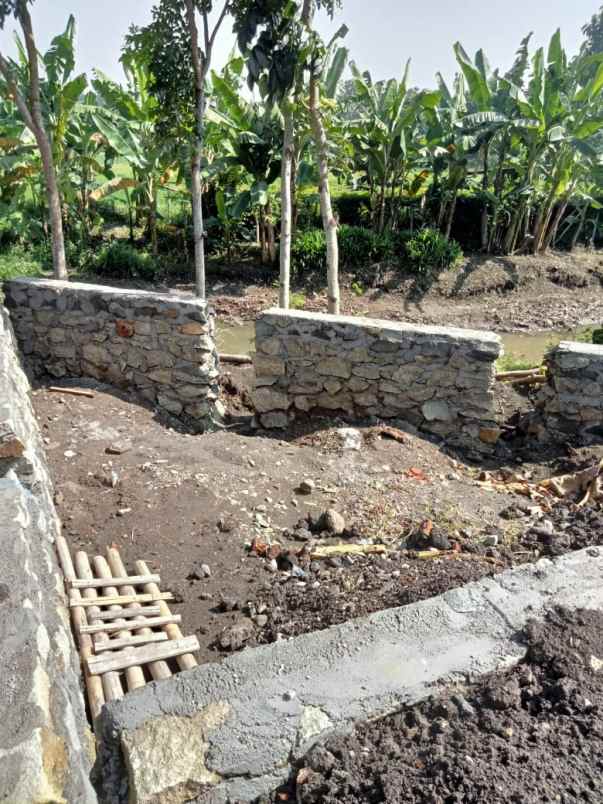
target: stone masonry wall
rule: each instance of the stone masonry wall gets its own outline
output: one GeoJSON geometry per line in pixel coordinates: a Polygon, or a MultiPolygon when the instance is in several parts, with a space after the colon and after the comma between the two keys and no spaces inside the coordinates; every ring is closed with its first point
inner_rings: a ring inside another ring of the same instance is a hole
{"type": "Polygon", "coordinates": [[[501,351],[501,340],[492,333],[440,327],[414,326],[370,319],[271,309],[260,315],[256,323],[256,384],[254,402],[259,421],[265,427],[285,427],[291,418],[317,410],[342,411],[352,417],[400,418],[420,428],[459,443],[493,443],[498,437],[497,414],[493,398],[494,363],[501,351]]]}
{"type": "Polygon", "coordinates": [[[548,353],[546,360],[549,374],[549,382],[541,392],[539,401],[544,413],[546,426],[549,430],[567,434],[579,434],[595,427],[603,428],[603,346],[583,343],[563,342],[548,353]]]}
{"type": "Polygon", "coordinates": [[[96,797],[89,780],[93,757],[92,736],[88,728],[82,694],[78,655],[72,640],[61,575],[58,567],[54,543],[60,527],[52,499],[52,486],[46,465],[42,441],[29,399],[30,387],[17,356],[17,347],[7,312],[0,304],[0,545],[2,557],[0,571],[0,800],[9,804],[24,804],[28,802],[95,802],[96,797]]]}
{"type": "Polygon", "coordinates": [[[149,292],[51,280],[16,279],[5,284],[6,302],[21,349],[36,373],[48,373],[54,376],[90,377],[124,388],[133,388],[152,403],[174,415],[184,417],[199,430],[205,429],[215,417],[219,417],[217,352],[215,347],[213,313],[205,301],[149,292]]]}

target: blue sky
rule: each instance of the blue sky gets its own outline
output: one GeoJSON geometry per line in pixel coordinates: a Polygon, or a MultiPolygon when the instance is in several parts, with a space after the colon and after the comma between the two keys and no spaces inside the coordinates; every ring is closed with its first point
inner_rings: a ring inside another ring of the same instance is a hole
{"type": "MultiPolygon", "coordinates": [[[[369,69],[375,79],[399,75],[407,58],[412,58],[411,85],[433,86],[435,72],[439,70],[448,77],[454,74],[456,65],[452,52],[452,43],[459,39],[470,54],[483,47],[492,65],[504,68],[511,64],[519,42],[530,31],[534,31],[534,42],[544,45],[557,27],[561,27],[565,47],[571,53],[576,53],[582,39],[580,30],[601,4],[592,0],[509,0],[487,3],[482,0],[465,0],[461,3],[453,3],[448,0],[425,0],[411,3],[400,0],[344,0],[344,6],[333,25],[323,18],[320,24],[325,34],[345,21],[350,29],[346,43],[360,69],[369,69]]],[[[44,50],[54,33],[63,27],[70,12],[78,21],[78,68],[88,72],[94,65],[116,78],[122,78],[118,60],[123,38],[131,23],[143,24],[149,21],[153,0],[34,0],[33,17],[40,48],[44,50]]],[[[233,45],[232,31],[225,27],[216,48],[216,65],[223,63],[233,45]]],[[[10,22],[0,34],[0,48],[3,53],[14,53],[11,30],[15,27],[10,22]]]]}

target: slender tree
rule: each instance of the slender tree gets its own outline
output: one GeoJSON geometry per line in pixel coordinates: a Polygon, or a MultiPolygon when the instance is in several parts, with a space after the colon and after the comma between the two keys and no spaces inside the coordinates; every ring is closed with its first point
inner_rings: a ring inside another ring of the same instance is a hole
{"type": "Polygon", "coordinates": [[[48,200],[52,241],[54,277],[58,279],[67,279],[68,275],[65,254],[61,201],[55,168],[51,142],[45,124],[42,110],[38,53],[35,41],[32,22],[28,7],[28,0],[0,0],[0,29],[3,29],[8,17],[14,16],[22,28],[27,55],[29,72],[29,88],[28,97],[24,96],[18,86],[12,64],[0,52],[0,73],[5,81],[6,93],[15,104],[24,123],[34,136],[41,156],[48,200]]]}
{"type": "Polygon", "coordinates": [[[202,166],[204,142],[204,124],[206,103],[205,84],[211,65],[215,41],[221,27],[232,6],[231,0],[216,3],[211,0],[160,0],[153,9],[153,21],[143,29],[131,29],[127,42],[128,47],[146,52],[151,75],[150,90],[158,100],[158,132],[167,139],[183,144],[189,160],[190,170],[194,239],[195,285],[198,297],[205,297],[205,249],[204,242],[202,166]],[[201,33],[197,24],[198,13],[201,19],[201,33]]]}

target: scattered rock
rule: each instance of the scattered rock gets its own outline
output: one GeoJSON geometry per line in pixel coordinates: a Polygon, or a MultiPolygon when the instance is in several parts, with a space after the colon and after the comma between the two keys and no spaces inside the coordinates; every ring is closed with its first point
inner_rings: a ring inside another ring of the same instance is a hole
{"type": "Polygon", "coordinates": [[[318,529],[321,531],[326,531],[331,534],[336,535],[341,535],[345,530],[345,520],[343,516],[334,509],[327,509],[320,517],[318,523],[318,529]]]}
{"type": "Polygon", "coordinates": [[[339,428],[336,432],[342,443],[342,450],[352,450],[357,451],[361,449],[363,442],[362,435],[360,431],[354,428],[339,428]]]}
{"type": "Polygon", "coordinates": [[[225,650],[235,651],[241,649],[246,642],[254,635],[254,622],[250,619],[244,619],[225,629],[219,637],[219,643],[221,648],[225,650]]]}
{"type": "Polygon", "coordinates": [[[207,578],[211,576],[211,569],[207,564],[203,563],[195,563],[187,576],[187,580],[201,580],[207,578]]]}
{"type": "Polygon", "coordinates": [[[116,442],[106,447],[105,453],[111,455],[120,455],[126,453],[132,449],[132,444],[128,442],[116,442]]]}
{"type": "Polygon", "coordinates": [[[305,495],[310,495],[315,490],[316,486],[315,482],[310,479],[303,479],[297,488],[298,493],[305,495]]]}
{"type": "Polygon", "coordinates": [[[266,626],[268,622],[268,616],[264,614],[259,614],[255,616],[255,622],[258,627],[262,628],[266,626]]]}
{"type": "Polygon", "coordinates": [[[492,533],[490,534],[486,534],[483,539],[483,545],[486,547],[495,547],[499,544],[499,539],[498,534],[492,533]]]}

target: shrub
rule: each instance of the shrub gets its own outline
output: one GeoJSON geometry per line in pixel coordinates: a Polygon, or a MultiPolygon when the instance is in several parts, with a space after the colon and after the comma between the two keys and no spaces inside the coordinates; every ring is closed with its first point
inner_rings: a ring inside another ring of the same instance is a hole
{"type": "Polygon", "coordinates": [[[292,244],[291,253],[291,269],[293,274],[298,277],[313,273],[324,273],[326,269],[326,242],[323,230],[315,229],[311,229],[302,232],[298,232],[292,244]]]}
{"type": "Polygon", "coordinates": [[[366,228],[342,225],[339,231],[339,248],[341,265],[348,269],[362,269],[356,272],[359,275],[366,275],[368,268],[373,264],[391,258],[394,252],[394,241],[389,233],[379,235],[366,228]]]}
{"type": "Polygon", "coordinates": [[[26,276],[34,277],[42,275],[43,271],[41,263],[20,247],[14,247],[9,251],[0,255],[0,282],[9,279],[17,277],[26,276]]]}
{"type": "Polygon", "coordinates": [[[121,241],[115,241],[104,246],[94,255],[89,266],[96,273],[109,277],[123,279],[138,279],[151,280],[156,278],[161,271],[159,261],[147,252],[137,250],[132,244],[121,241]]]}
{"type": "Polygon", "coordinates": [[[425,227],[414,234],[404,242],[404,249],[406,258],[414,272],[420,276],[427,277],[434,272],[452,267],[459,261],[463,254],[460,246],[455,240],[448,240],[437,230],[425,227]]]}

